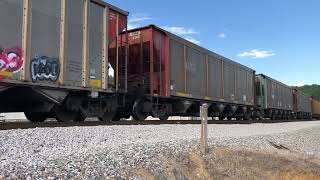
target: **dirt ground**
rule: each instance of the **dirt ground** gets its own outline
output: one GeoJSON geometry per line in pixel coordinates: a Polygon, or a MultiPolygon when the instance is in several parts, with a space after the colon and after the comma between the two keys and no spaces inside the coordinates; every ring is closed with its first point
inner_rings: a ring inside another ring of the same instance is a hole
{"type": "Polygon", "coordinates": [[[210,151],[207,155],[203,156],[199,153],[194,152],[186,155],[180,155],[176,158],[174,158],[169,154],[162,158],[167,168],[161,172],[156,172],[153,170],[143,168],[138,170],[134,170],[132,175],[140,179],[152,180],[161,179],[179,180],[182,179],[192,180],[197,179],[201,180],[214,179],[239,179],[248,180],[253,179],[284,180],[320,180],[320,158],[318,157],[302,155],[283,150],[264,152],[242,151],[238,151],[223,149],[215,149],[210,151]]]}

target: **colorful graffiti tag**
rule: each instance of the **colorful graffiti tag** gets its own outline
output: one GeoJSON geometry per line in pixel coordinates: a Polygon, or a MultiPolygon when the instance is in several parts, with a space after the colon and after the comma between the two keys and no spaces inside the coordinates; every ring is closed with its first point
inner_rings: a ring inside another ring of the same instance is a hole
{"type": "Polygon", "coordinates": [[[24,60],[23,57],[23,53],[21,49],[21,48],[16,47],[8,49],[4,49],[0,47],[0,80],[2,80],[6,78],[11,77],[15,74],[21,71],[24,60]]]}
{"type": "Polygon", "coordinates": [[[45,56],[39,56],[41,57],[37,57],[31,60],[30,70],[31,72],[31,78],[33,82],[42,81],[50,81],[55,82],[58,80],[60,72],[60,67],[59,60],[56,58],[52,58],[45,56]]]}

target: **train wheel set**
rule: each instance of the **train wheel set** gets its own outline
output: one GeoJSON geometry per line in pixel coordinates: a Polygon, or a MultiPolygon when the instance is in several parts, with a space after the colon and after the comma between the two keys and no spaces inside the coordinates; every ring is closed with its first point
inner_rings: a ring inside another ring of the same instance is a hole
{"type": "Polygon", "coordinates": [[[265,75],[257,74],[254,70],[190,42],[156,26],[152,25],[131,30],[127,30],[127,17],[129,13],[119,8],[100,0],[79,0],[75,1],[55,0],[43,0],[39,3],[35,0],[24,1],[20,0],[2,0],[0,7],[0,12],[8,12],[0,17],[2,25],[0,32],[0,112],[24,112],[26,117],[32,122],[42,122],[49,118],[54,118],[60,122],[81,122],[88,118],[97,118],[101,121],[118,121],[123,118],[127,119],[131,117],[137,121],[145,121],[149,115],[165,122],[171,116],[199,116],[200,106],[204,103],[209,104],[208,115],[222,120],[279,119],[308,119],[320,117],[320,103],[304,94],[298,89],[286,85],[265,75]]]}

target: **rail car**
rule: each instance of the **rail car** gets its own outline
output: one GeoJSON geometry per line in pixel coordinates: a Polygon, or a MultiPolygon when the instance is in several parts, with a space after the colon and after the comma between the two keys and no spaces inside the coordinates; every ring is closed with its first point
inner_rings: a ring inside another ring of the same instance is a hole
{"type": "Polygon", "coordinates": [[[314,119],[320,119],[320,102],[314,98],[311,99],[312,103],[311,108],[312,106],[312,115],[314,119]]]}
{"type": "Polygon", "coordinates": [[[254,104],[254,88],[255,71],[231,60],[214,53],[153,25],[129,31],[129,38],[128,42],[129,46],[128,83],[128,91],[134,97],[132,114],[135,120],[143,120],[148,116],[158,117],[162,120],[166,120],[170,116],[199,116],[199,105],[204,102],[210,103],[209,112],[209,116],[218,117],[221,119],[242,118],[248,119],[253,116],[254,104]]]}
{"type": "Polygon", "coordinates": [[[263,118],[269,118],[274,120],[279,119],[285,119],[294,118],[294,108],[293,99],[294,99],[292,86],[290,87],[282,83],[267,76],[259,73],[256,77],[255,87],[256,89],[256,108],[257,116],[263,118]]]}
{"type": "Polygon", "coordinates": [[[126,71],[127,66],[126,61],[126,38],[119,38],[119,34],[127,30],[127,20],[128,12],[124,11],[101,0],[1,0],[0,7],[0,19],[1,23],[0,34],[0,112],[25,112],[26,117],[32,122],[40,122],[52,117],[60,121],[82,121],[87,117],[98,117],[102,120],[106,120],[116,112],[117,107],[121,105],[123,95],[126,91],[127,84],[126,71]]]}
{"type": "Polygon", "coordinates": [[[308,119],[312,118],[311,104],[311,100],[309,96],[301,92],[299,89],[288,86],[263,74],[258,74],[260,75],[256,75],[256,85],[255,83],[256,91],[256,112],[258,117],[269,118],[274,120],[279,119],[308,119]]]}
{"type": "Polygon", "coordinates": [[[309,95],[305,94],[300,90],[298,89],[294,89],[293,96],[294,94],[294,111],[295,109],[296,118],[301,119],[311,119],[312,117],[312,103],[311,98],[309,95]]]}

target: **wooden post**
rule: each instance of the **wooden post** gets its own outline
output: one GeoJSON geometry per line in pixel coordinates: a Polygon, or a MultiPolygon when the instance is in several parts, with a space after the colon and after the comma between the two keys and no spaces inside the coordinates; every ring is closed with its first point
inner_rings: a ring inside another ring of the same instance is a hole
{"type": "Polygon", "coordinates": [[[203,154],[207,154],[208,152],[208,127],[207,129],[208,121],[208,106],[205,102],[200,108],[201,124],[201,136],[200,143],[201,153],[203,154]]]}

